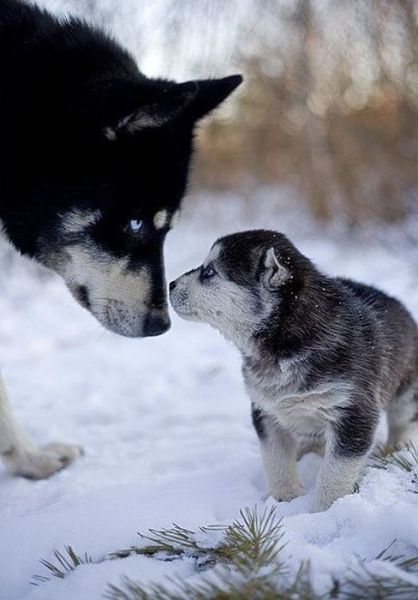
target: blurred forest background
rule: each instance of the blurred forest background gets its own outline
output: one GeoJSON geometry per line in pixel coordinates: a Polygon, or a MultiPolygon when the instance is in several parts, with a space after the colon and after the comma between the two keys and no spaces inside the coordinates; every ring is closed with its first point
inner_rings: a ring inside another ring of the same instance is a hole
{"type": "Polygon", "coordinates": [[[287,184],[303,197],[312,213],[320,219],[329,221],[338,218],[351,226],[370,221],[399,222],[416,210],[418,185],[418,1],[412,0],[155,0],[42,0],[50,8],[77,13],[109,30],[133,50],[146,74],[168,76],[180,79],[244,72],[246,85],[201,128],[195,176],[197,184],[207,189],[235,190],[249,199],[261,185],[287,184]]]}

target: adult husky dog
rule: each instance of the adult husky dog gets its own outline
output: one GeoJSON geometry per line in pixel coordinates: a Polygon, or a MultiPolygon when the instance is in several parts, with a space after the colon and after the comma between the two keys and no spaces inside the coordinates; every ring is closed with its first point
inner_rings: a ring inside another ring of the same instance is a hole
{"type": "MultiPolygon", "coordinates": [[[[223,101],[241,82],[240,75],[222,79],[181,83],[146,78],[128,53],[104,34],[75,19],[61,22],[43,10],[16,0],[1,0],[0,7],[0,218],[3,234],[19,252],[38,261],[62,276],[73,296],[107,328],[119,334],[138,337],[163,334],[170,325],[167,307],[163,261],[163,241],[174,220],[186,187],[194,127],[197,121],[223,101]]],[[[0,454],[13,473],[33,478],[47,477],[78,456],[79,448],[58,444],[42,449],[34,448],[13,420],[3,386],[0,390],[0,454]]]]}
{"type": "Polygon", "coordinates": [[[324,511],[338,498],[352,491],[360,470],[374,444],[380,419],[388,417],[390,444],[406,441],[418,431],[418,328],[408,311],[398,301],[371,287],[348,280],[328,277],[317,270],[308,258],[302,255],[284,235],[271,231],[257,230],[225,236],[215,243],[202,266],[189,272],[170,284],[170,295],[173,306],[182,318],[209,323],[235,344],[242,354],[244,381],[253,406],[253,422],[259,437],[269,491],[276,499],[289,500],[299,495],[302,489],[296,469],[297,457],[312,449],[324,455],[316,486],[313,511],[324,511]]]}

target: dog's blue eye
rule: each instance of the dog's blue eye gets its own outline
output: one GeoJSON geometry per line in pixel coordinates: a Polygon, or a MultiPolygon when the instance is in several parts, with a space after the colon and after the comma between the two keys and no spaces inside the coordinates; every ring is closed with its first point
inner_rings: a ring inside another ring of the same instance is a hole
{"type": "Polygon", "coordinates": [[[129,223],[129,228],[131,232],[136,234],[137,233],[142,229],[144,224],[143,220],[137,219],[131,219],[129,223]]]}
{"type": "Polygon", "coordinates": [[[216,271],[212,265],[208,265],[207,267],[202,270],[202,278],[207,279],[211,278],[216,275],[216,271]]]}

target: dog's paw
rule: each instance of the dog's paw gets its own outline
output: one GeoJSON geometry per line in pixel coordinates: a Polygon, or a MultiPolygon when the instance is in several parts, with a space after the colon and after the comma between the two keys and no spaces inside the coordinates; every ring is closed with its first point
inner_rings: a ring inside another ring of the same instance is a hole
{"type": "Polygon", "coordinates": [[[48,478],[73,462],[82,454],[82,450],[79,446],[59,443],[52,443],[40,448],[35,448],[21,452],[15,456],[9,463],[9,469],[13,474],[27,478],[36,480],[48,478]]]}
{"type": "Polygon", "coordinates": [[[280,485],[275,489],[270,491],[270,495],[278,502],[288,502],[298,497],[302,494],[303,490],[303,486],[298,482],[290,483],[292,484],[280,485]]]}

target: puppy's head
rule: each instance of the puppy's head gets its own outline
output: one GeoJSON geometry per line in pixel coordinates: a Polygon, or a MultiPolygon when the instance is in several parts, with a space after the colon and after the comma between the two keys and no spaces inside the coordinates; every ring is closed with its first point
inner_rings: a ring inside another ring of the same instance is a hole
{"type": "Polygon", "coordinates": [[[284,235],[272,231],[256,230],[229,235],[220,239],[215,243],[201,266],[186,273],[170,284],[170,297],[173,308],[183,318],[207,323],[219,330],[223,335],[241,347],[264,326],[271,315],[275,314],[285,299],[291,295],[295,296],[303,273],[310,261],[302,256],[284,235]]]}

